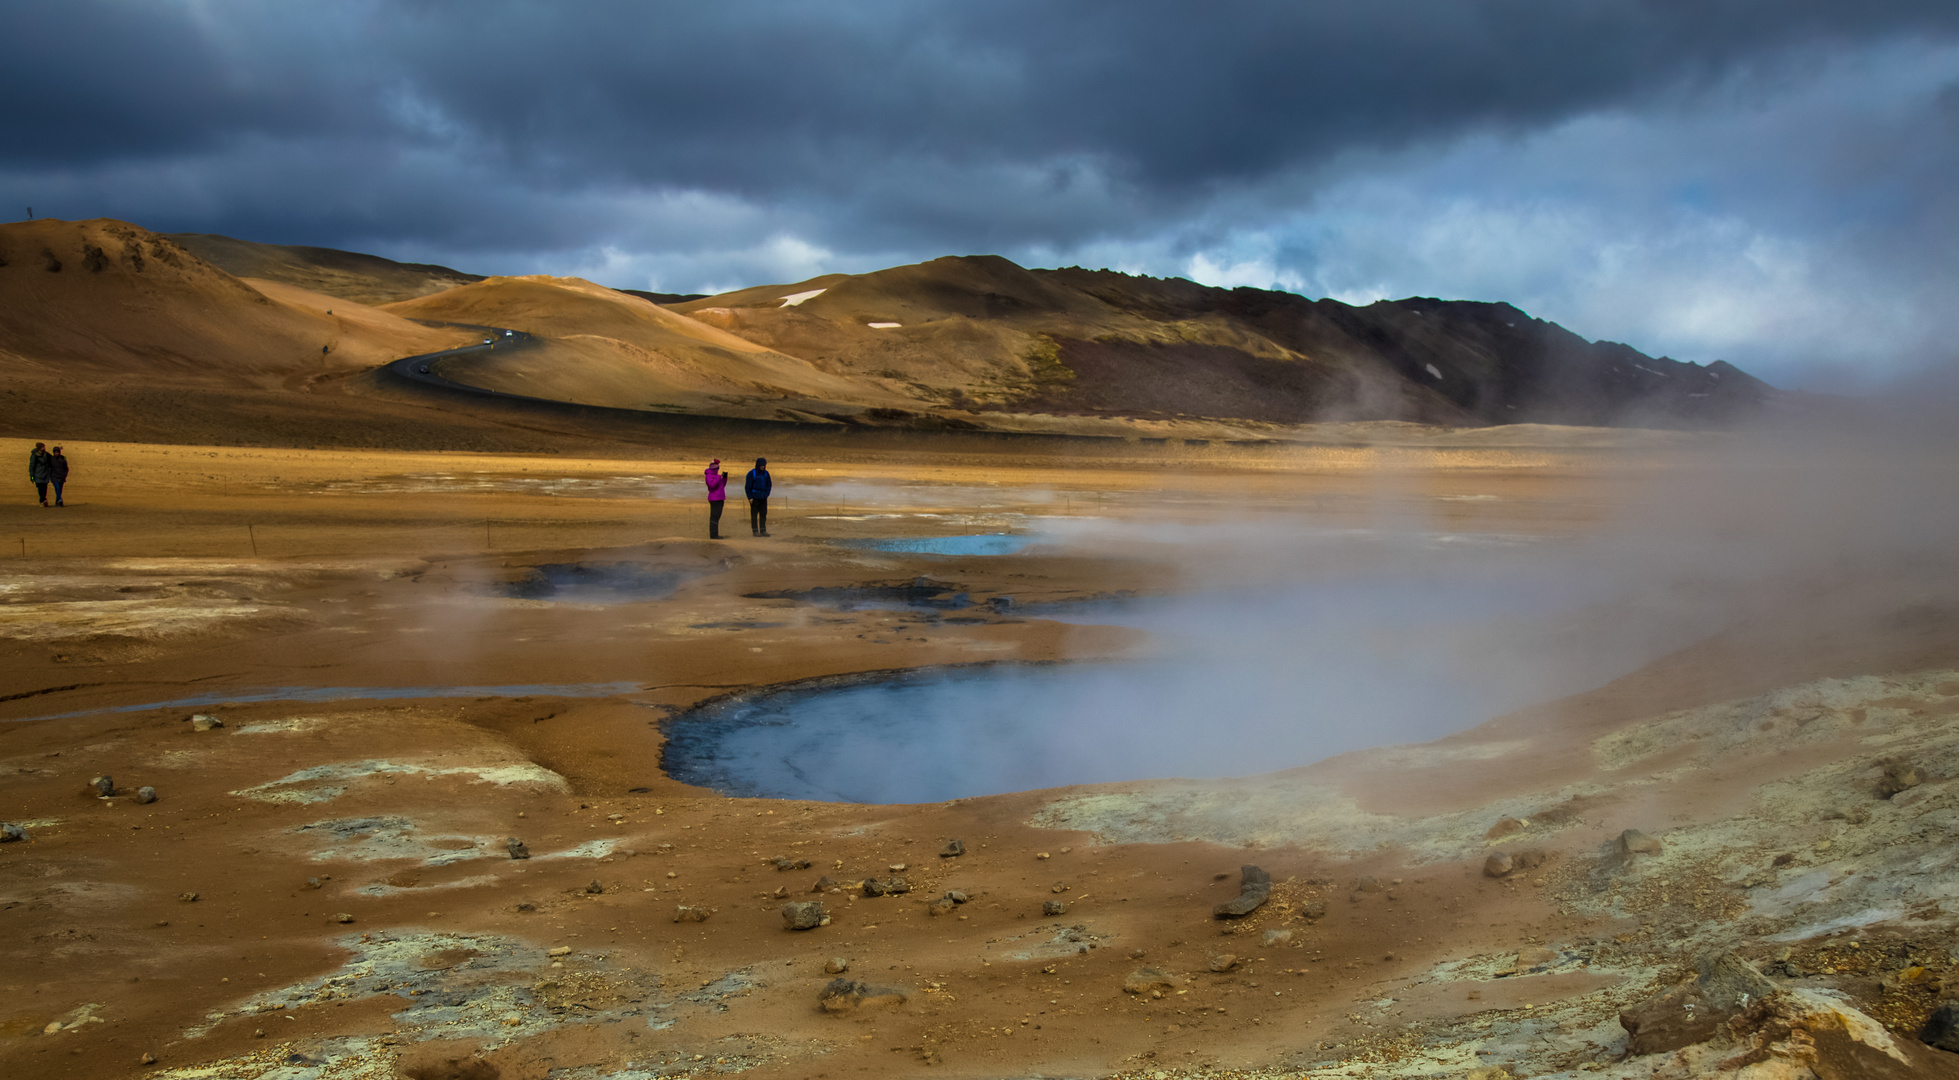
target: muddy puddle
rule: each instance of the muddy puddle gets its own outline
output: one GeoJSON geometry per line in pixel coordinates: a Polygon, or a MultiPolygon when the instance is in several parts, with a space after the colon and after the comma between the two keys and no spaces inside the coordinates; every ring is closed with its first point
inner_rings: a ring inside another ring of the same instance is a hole
{"type": "Polygon", "coordinates": [[[517,599],[593,604],[620,603],[666,599],[695,574],[671,568],[642,563],[592,563],[577,562],[542,564],[531,567],[519,578],[498,583],[491,588],[496,595],[517,599]]]}
{"type": "Polygon", "coordinates": [[[639,691],[639,682],[606,682],[600,683],[396,687],[350,686],[320,687],[278,687],[216,692],[156,701],[17,718],[10,722],[54,720],[109,713],[124,713],[177,708],[192,709],[269,702],[316,703],[349,700],[380,700],[442,698],[515,697],[607,697],[639,691]]]}
{"type": "Polygon", "coordinates": [[[775,590],[743,594],[745,599],[783,599],[839,611],[912,609],[935,611],[958,611],[975,606],[969,594],[956,586],[920,577],[910,583],[871,584],[844,586],[824,586],[795,590],[775,590]]]}

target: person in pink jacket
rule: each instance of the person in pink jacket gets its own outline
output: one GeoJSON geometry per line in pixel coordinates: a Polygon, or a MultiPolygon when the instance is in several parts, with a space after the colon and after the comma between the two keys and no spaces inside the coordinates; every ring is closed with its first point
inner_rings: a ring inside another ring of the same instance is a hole
{"type": "Polygon", "coordinates": [[[720,471],[720,459],[715,459],[710,462],[705,471],[704,476],[709,502],[709,532],[711,540],[719,540],[718,528],[725,504],[725,491],[727,476],[720,471]]]}

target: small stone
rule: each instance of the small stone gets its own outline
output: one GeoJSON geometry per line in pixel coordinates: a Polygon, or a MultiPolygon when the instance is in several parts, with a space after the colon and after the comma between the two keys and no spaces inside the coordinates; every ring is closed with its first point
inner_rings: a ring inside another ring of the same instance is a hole
{"type": "Polygon", "coordinates": [[[196,902],[199,898],[199,894],[195,892],[184,892],[179,895],[178,899],[182,902],[196,902]]]}
{"type": "Polygon", "coordinates": [[[1310,921],[1315,921],[1324,917],[1327,911],[1326,905],[1320,901],[1311,901],[1304,905],[1300,910],[1301,915],[1310,921]]]}
{"type": "Polygon", "coordinates": [[[509,837],[506,841],[506,848],[512,860],[522,860],[532,858],[526,843],[515,837],[509,837]]]}
{"type": "Polygon", "coordinates": [[[204,714],[195,714],[189,718],[194,732],[205,732],[224,727],[223,721],[214,716],[204,714]]]}
{"type": "Polygon", "coordinates": [[[823,1011],[834,1014],[851,1012],[861,1008],[878,1007],[891,1007],[903,1004],[909,996],[906,992],[897,988],[877,987],[862,982],[839,977],[827,984],[819,993],[819,1004],[823,1011]]]}
{"type": "Polygon", "coordinates": [[[1500,850],[1491,852],[1486,858],[1483,868],[1484,875],[1491,878],[1502,878],[1507,876],[1515,870],[1515,862],[1511,855],[1500,850]]]}
{"type": "Polygon", "coordinates": [[[1843,819],[1853,825],[1860,825],[1867,824],[1871,819],[1870,811],[1866,807],[1860,806],[1854,806],[1843,812],[1843,819]]]}
{"type": "Polygon", "coordinates": [[[89,782],[89,787],[99,797],[108,797],[114,794],[114,784],[112,778],[106,775],[93,777],[89,782]]]}
{"type": "Polygon", "coordinates": [[[951,890],[944,895],[956,904],[963,904],[968,902],[969,898],[968,894],[960,890],[951,890]]]}
{"type": "Polygon", "coordinates": [[[828,925],[830,917],[824,904],[819,901],[796,901],[783,904],[780,910],[784,921],[785,928],[792,931],[805,931],[828,925]]]}
{"type": "Polygon", "coordinates": [[[939,852],[939,858],[951,858],[965,855],[965,847],[962,841],[958,839],[950,839],[939,852]]]}
{"type": "Polygon", "coordinates": [[[1513,817],[1506,816],[1499,819],[1486,833],[1486,840],[1495,841],[1525,830],[1528,826],[1528,821],[1518,819],[1513,817]]]}
{"type": "Polygon", "coordinates": [[[783,856],[776,856],[769,860],[777,871],[804,870],[812,867],[812,862],[807,859],[799,859],[783,856]]]}
{"type": "Polygon", "coordinates": [[[345,924],[350,924],[355,921],[355,917],[349,913],[340,913],[335,916],[336,923],[345,924]]]}
{"type": "Polygon", "coordinates": [[[841,974],[849,970],[849,961],[844,958],[831,958],[824,963],[824,972],[832,975],[841,974]]]}
{"type": "Polygon", "coordinates": [[[839,883],[833,878],[826,875],[819,878],[817,882],[813,885],[810,891],[813,893],[822,893],[838,886],[839,883]]]}
{"type": "Polygon", "coordinates": [[[254,1038],[265,1038],[265,1031],[261,1028],[259,1029],[255,1029],[253,1035],[254,1038]]]}
{"type": "Polygon", "coordinates": [[[1385,887],[1378,878],[1370,877],[1360,877],[1356,883],[1354,891],[1365,893],[1375,893],[1382,892],[1385,887]]]}
{"type": "Polygon", "coordinates": [[[941,916],[949,913],[955,909],[955,902],[948,897],[940,897],[929,904],[927,909],[930,916],[941,916]]]}
{"type": "Polygon", "coordinates": [[[154,1054],[146,1052],[140,1057],[140,1063],[146,1066],[156,1064],[158,1060],[154,1054]]]}
{"type": "Polygon", "coordinates": [[[1233,918],[1248,915],[1262,905],[1268,899],[1272,885],[1270,875],[1258,866],[1247,864],[1241,867],[1241,892],[1236,898],[1217,905],[1213,909],[1213,918],[1233,918]]]}
{"type": "Polygon", "coordinates": [[[1046,852],[1040,852],[1035,855],[1038,860],[1047,860],[1050,858],[1050,854],[1046,852]]]}
{"type": "Polygon", "coordinates": [[[1628,862],[1632,856],[1640,854],[1656,855],[1661,853],[1663,849],[1661,841],[1635,829],[1628,829],[1623,831],[1615,841],[1615,850],[1628,862]]]}
{"type": "Polygon", "coordinates": [[[1221,973],[1229,971],[1236,967],[1238,959],[1235,955],[1226,953],[1214,954],[1209,958],[1209,971],[1221,973]]]}
{"type": "Polygon", "coordinates": [[[894,873],[901,873],[908,869],[908,865],[904,863],[893,863],[888,866],[888,870],[894,873]]]}
{"type": "Polygon", "coordinates": [[[1945,1002],[1931,1013],[1918,1037],[1925,1044],[1944,1051],[1959,1053],[1959,1003],[1945,1002]]]}
{"type": "Polygon", "coordinates": [[[1050,917],[1063,915],[1066,911],[1066,905],[1060,900],[1050,900],[1043,903],[1043,916],[1050,917]]]}
{"type": "Polygon", "coordinates": [[[521,902],[514,907],[516,911],[524,913],[529,913],[537,911],[536,906],[533,902],[521,902]]]}
{"type": "Polygon", "coordinates": [[[548,949],[548,956],[554,958],[568,956],[573,950],[568,946],[559,946],[548,949]]]}
{"type": "Polygon", "coordinates": [[[138,788],[135,794],[135,800],[140,804],[150,804],[157,801],[157,794],[155,788],[151,786],[143,786],[138,788]]]}
{"type": "Polygon", "coordinates": [[[0,843],[22,841],[27,839],[27,835],[22,827],[15,824],[0,824],[0,843]]]}
{"type": "Polygon", "coordinates": [[[1058,894],[1068,891],[1068,886],[1064,883],[1056,882],[1051,888],[1051,892],[1058,894]]]}
{"type": "Polygon", "coordinates": [[[901,877],[893,876],[879,879],[866,879],[862,884],[863,894],[868,897],[907,894],[911,888],[907,880],[901,877]]]}
{"type": "Polygon", "coordinates": [[[1489,1066],[1471,1070],[1465,1076],[1465,1080],[1513,1080],[1513,1075],[1503,1066],[1489,1066]]]}
{"type": "Polygon", "coordinates": [[[56,1034],[62,1030],[62,1025],[60,1021],[51,1021],[43,1027],[43,1034],[56,1034]]]}
{"type": "Polygon", "coordinates": [[[1532,946],[1520,949],[1514,959],[1514,970],[1521,971],[1553,963],[1558,959],[1558,954],[1550,949],[1532,946]]]}
{"type": "Polygon", "coordinates": [[[678,905],[673,919],[674,923],[689,922],[704,922],[711,916],[712,910],[704,907],[685,905],[678,905]]]}
{"type": "Polygon", "coordinates": [[[602,894],[604,891],[604,886],[600,880],[594,879],[585,886],[584,892],[588,894],[602,894]]]}
{"type": "Polygon", "coordinates": [[[1291,929],[1281,928],[1277,929],[1269,929],[1264,932],[1262,940],[1266,948],[1285,944],[1291,941],[1294,933],[1291,929]]]}
{"type": "Polygon", "coordinates": [[[1888,799],[1904,791],[1922,784],[1925,778],[1923,772],[1915,766],[1905,762],[1886,762],[1876,790],[1881,797],[1888,799]]]}
{"type": "Polygon", "coordinates": [[[1174,979],[1162,970],[1152,967],[1143,967],[1135,970],[1124,979],[1122,989],[1125,993],[1147,995],[1157,991],[1175,989],[1174,979]]]}

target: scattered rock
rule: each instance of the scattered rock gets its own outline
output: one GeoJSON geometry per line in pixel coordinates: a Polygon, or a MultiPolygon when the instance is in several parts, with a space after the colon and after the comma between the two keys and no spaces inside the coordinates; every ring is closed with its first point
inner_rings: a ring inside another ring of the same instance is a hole
{"type": "Polygon", "coordinates": [[[1047,860],[1052,856],[1047,852],[1038,852],[1035,857],[1039,860],[1047,860]]]}
{"type": "Polygon", "coordinates": [[[322,880],[318,877],[309,877],[302,888],[310,890],[317,890],[322,888],[322,880]]]}
{"type": "Polygon", "coordinates": [[[803,931],[830,924],[830,917],[823,903],[819,901],[795,901],[784,904],[780,909],[786,929],[793,931],[803,931]]]}
{"type": "Polygon", "coordinates": [[[1309,921],[1315,921],[1324,917],[1327,911],[1326,905],[1320,901],[1311,901],[1301,907],[1300,914],[1309,921]]]}
{"type": "Polygon", "coordinates": [[[9,823],[0,825],[0,843],[22,841],[28,838],[26,833],[19,825],[9,823]]]}
{"type": "Polygon", "coordinates": [[[594,879],[584,887],[584,892],[588,894],[602,894],[604,891],[604,886],[600,880],[594,879]]]}
{"type": "Polygon", "coordinates": [[[147,1066],[156,1064],[158,1060],[154,1054],[146,1052],[140,1058],[140,1064],[147,1066]]]}
{"type": "Polygon", "coordinates": [[[355,917],[349,913],[338,913],[335,917],[336,922],[343,924],[350,924],[355,921],[355,917]]]}
{"type": "Polygon", "coordinates": [[[1506,816],[1499,819],[1486,833],[1486,840],[1492,842],[1525,830],[1530,822],[1512,817],[1506,816]]]}
{"type": "Polygon", "coordinates": [[[1516,869],[1514,858],[1509,854],[1500,850],[1491,852],[1486,858],[1483,869],[1484,875],[1491,878],[1504,878],[1516,869]]]}
{"type": "Polygon", "coordinates": [[[902,873],[908,869],[907,863],[893,863],[888,866],[888,870],[894,873],[902,873]]]}
{"type": "Polygon", "coordinates": [[[776,856],[768,861],[779,871],[804,870],[812,867],[813,863],[807,859],[797,859],[784,856],[776,856]]]}
{"type": "Polygon", "coordinates": [[[677,905],[675,915],[673,919],[674,923],[689,922],[704,922],[711,916],[712,910],[704,907],[685,905],[677,905]]]}
{"type": "Polygon", "coordinates": [[[841,974],[849,970],[849,961],[845,958],[831,958],[824,963],[824,972],[832,975],[841,974]]]}
{"type": "Polygon", "coordinates": [[[205,732],[226,726],[215,716],[204,714],[194,714],[189,718],[194,732],[205,732]]]}
{"type": "Polygon", "coordinates": [[[901,1006],[908,998],[907,992],[898,988],[876,987],[860,981],[839,977],[827,984],[819,993],[819,1004],[823,1011],[834,1014],[848,1013],[863,1008],[901,1006]]]}
{"type": "Polygon", "coordinates": [[[965,847],[962,841],[957,839],[950,839],[939,852],[939,858],[950,858],[965,855],[965,847]]]}
{"type": "Polygon", "coordinates": [[[87,784],[97,797],[108,797],[114,794],[114,784],[111,777],[105,775],[92,778],[87,784]]]}
{"type": "Polygon", "coordinates": [[[1917,767],[1905,762],[1897,761],[1884,762],[1883,770],[1877,785],[1877,792],[1880,797],[1888,799],[1904,791],[1922,784],[1926,780],[1923,772],[1917,767]]]}
{"type": "Polygon", "coordinates": [[[813,893],[822,893],[836,887],[838,883],[835,879],[826,875],[819,878],[817,882],[813,885],[810,891],[813,893]]]}
{"type": "Polygon", "coordinates": [[[948,896],[933,900],[928,906],[928,914],[935,916],[941,916],[952,912],[957,904],[948,896]]]}
{"type": "Polygon", "coordinates": [[[1211,955],[1209,959],[1209,970],[1213,972],[1227,972],[1236,967],[1239,959],[1233,954],[1224,953],[1211,955]]]}
{"type": "Polygon", "coordinates": [[[155,788],[151,786],[143,786],[138,788],[135,794],[135,800],[140,804],[150,804],[157,801],[157,794],[155,788]]]}
{"type": "Polygon", "coordinates": [[[1733,951],[1705,953],[1696,963],[1697,977],[1620,1014],[1620,1023],[1628,1033],[1628,1050],[1635,1055],[1670,1052],[1712,1038],[1723,1024],[1753,1004],[1776,993],[1776,986],[1733,951]]]}
{"type": "Polygon", "coordinates": [[[529,902],[523,902],[515,905],[515,910],[522,913],[532,913],[536,911],[536,904],[529,902]]]}
{"type": "Polygon", "coordinates": [[[1279,929],[1269,929],[1264,932],[1262,940],[1264,946],[1271,947],[1288,943],[1293,938],[1293,930],[1281,928],[1279,929]]]}
{"type": "Polygon", "coordinates": [[[901,877],[893,876],[879,879],[866,879],[862,884],[862,891],[866,897],[875,897],[908,893],[911,888],[907,880],[901,877]]]}
{"type": "Polygon", "coordinates": [[[568,946],[559,946],[548,950],[548,956],[555,958],[569,955],[573,950],[568,946]]]}
{"type": "Polygon", "coordinates": [[[179,895],[178,899],[182,902],[196,902],[199,898],[199,894],[195,892],[184,892],[179,895]]]}
{"type": "Polygon", "coordinates": [[[1066,905],[1060,900],[1050,900],[1043,903],[1042,913],[1044,917],[1048,917],[1064,915],[1066,911],[1066,905]]]}
{"type": "Polygon", "coordinates": [[[1959,1003],[1944,1002],[1930,1014],[1918,1037],[1925,1044],[1944,1051],[1959,1053],[1959,1003]]]}
{"type": "Polygon", "coordinates": [[[1058,882],[1051,887],[1051,892],[1058,894],[1068,891],[1069,886],[1064,883],[1058,882]]]}
{"type": "Polygon", "coordinates": [[[516,837],[509,837],[506,841],[506,847],[511,859],[516,860],[530,859],[531,855],[526,844],[516,837]]]}
{"type": "Polygon", "coordinates": [[[1237,897],[1214,907],[1213,914],[1215,918],[1240,917],[1249,914],[1263,904],[1269,896],[1272,884],[1269,873],[1254,865],[1247,864],[1241,867],[1241,892],[1237,897]]]}
{"type": "Polygon", "coordinates": [[[1465,1080],[1513,1080],[1513,1075],[1504,1066],[1491,1066],[1474,1069],[1465,1075],[1465,1080]]]}
{"type": "Polygon", "coordinates": [[[945,895],[946,898],[951,900],[956,904],[964,904],[970,901],[968,894],[960,890],[950,890],[945,895]]]}
{"type": "Polygon", "coordinates": [[[1364,893],[1376,893],[1384,891],[1385,885],[1377,878],[1369,876],[1358,878],[1354,891],[1364,893]]]}
{"type": "Polygon", "coordinates": [[[1175,989],[1174,979],[1162,970],[1152,967],[1143,967],[1135,970],[1126,977],[1122,986],[1123,992],[1140,995],[1162,996],[1163,991],[1175,989]]]}

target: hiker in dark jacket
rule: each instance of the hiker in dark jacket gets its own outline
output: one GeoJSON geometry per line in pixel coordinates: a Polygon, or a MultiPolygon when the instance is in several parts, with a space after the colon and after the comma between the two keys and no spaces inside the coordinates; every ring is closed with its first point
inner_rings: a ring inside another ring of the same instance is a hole
{"type": "Polygon", "coordinates": [[[765,458],[757,458],[755,468],[748,472],[745,483],[745,493],[750,503],[751,513],[751,527],[753,535],[760,537],[768,537],[767,524],[768,499],[772,489],[772,479],[766,468],[767,462],[765,458]]]}
{"type": "Polygon", "coordinates": [[[31,451],[28,466],[29,479],[36,487],[40,504],[47,507],[47,486],[50,481],[52,472],[51,456],[47,451],[43,442],[37,442],[31,451]]]}
{"type": "Polygon", "coordinates": [[[50,480],[53,490],[55,507],[64,506],[63,497],[63,489],[69,474],[69,461],[63,454],[61,446],[54,446],[50,455],[50,480]]]}

